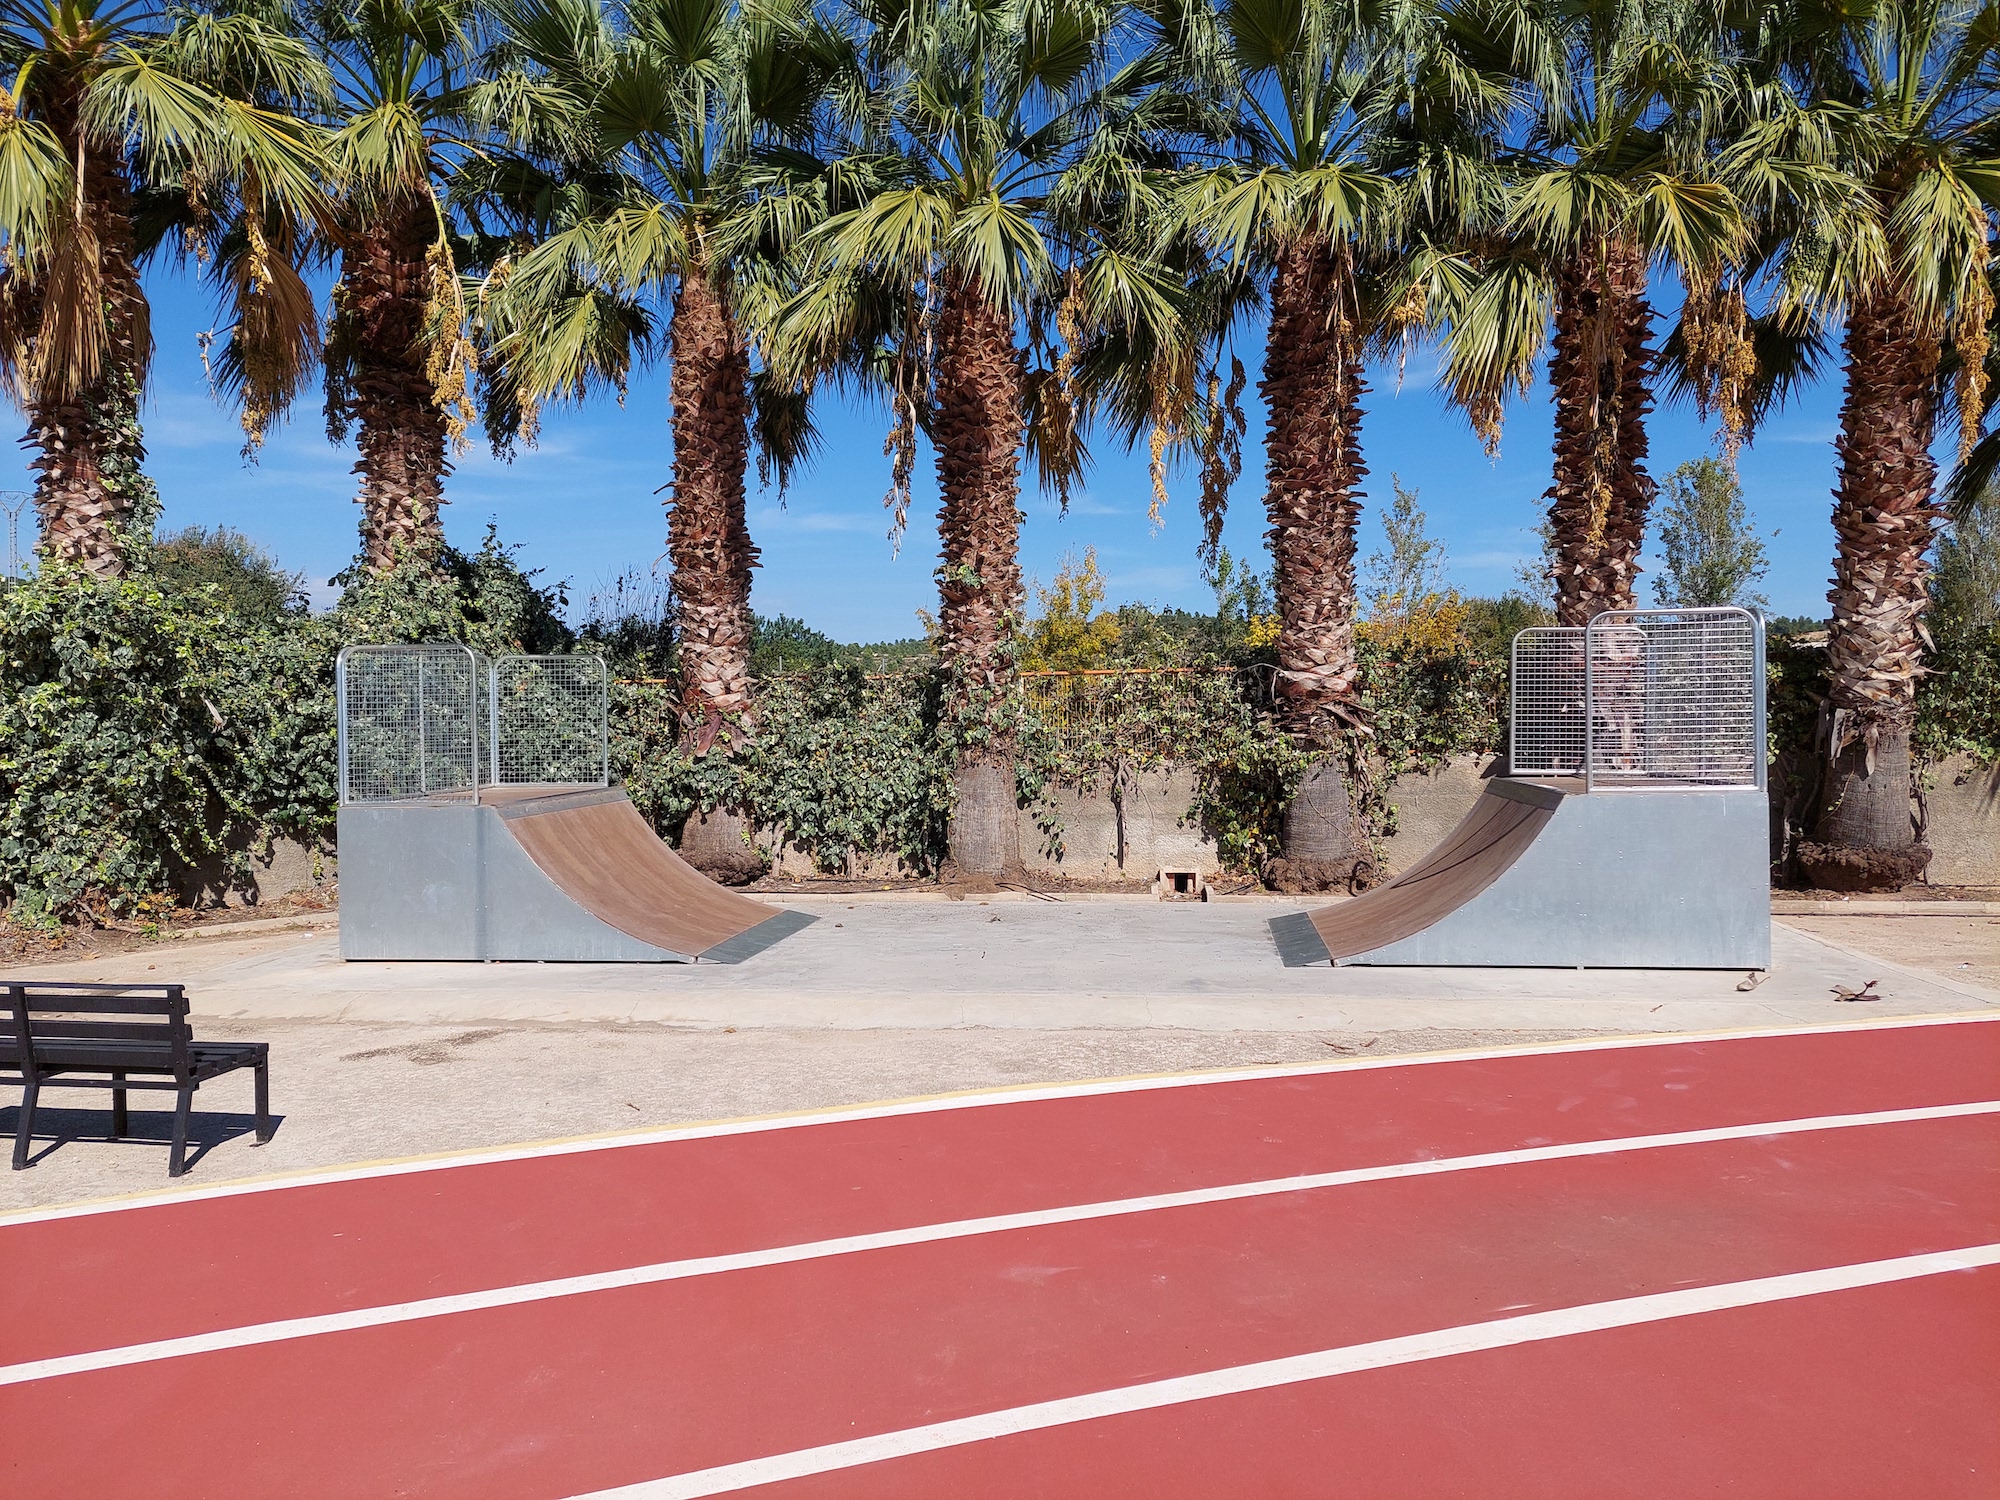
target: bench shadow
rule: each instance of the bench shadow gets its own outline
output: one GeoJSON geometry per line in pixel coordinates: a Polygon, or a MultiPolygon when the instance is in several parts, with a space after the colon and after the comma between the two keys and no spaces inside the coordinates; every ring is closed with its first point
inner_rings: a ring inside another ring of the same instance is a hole
{"type": "MultiPolygon", "coordinates": [[[[150,1110],[134,1106],[128,1110],[127,1131],[120,1137],[111,1136],[111,1108],[65,1108],[38,1104],[30,1142],[45,1143],[32,1146],[27,1165],[31,1168],[67,1143],[86,1141],[167,1148],[172,1141],[173,1110],[150,1110]]],[[[256,1118],[254,1113],[196,1110],[190,1118],[185,1168],[190,1171],[216,1146],[247,1135],[254,1137],[256,1118]]],[[[20,1109],[15,1105],[0,1108],[0,1141],[11,1143],[19,1125],[20,1109]]],[[[275,1136],[287,1117],[274,1111],[269,1118],[275,1136]]]]}

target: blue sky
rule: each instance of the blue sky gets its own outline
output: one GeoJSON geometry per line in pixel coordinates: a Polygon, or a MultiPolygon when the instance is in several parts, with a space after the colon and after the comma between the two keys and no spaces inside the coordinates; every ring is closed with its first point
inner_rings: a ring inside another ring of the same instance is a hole
{"type": "MultiPolygon", "coordinates": [[[[356,549],[351,446],[328,445],[315,399],[272,434],[257,465],[244,466],[237,422],[208,395],[195,336],[214,322],[206,291],[164,267],[149,276],[157,350],[145,422],[151,469],[165,500],[165,525],[224,524],[245,532],[319,585],[348,562],[356,549]]],[[[635,380],[622,408],[610,399],[546,414],[539,445],[506,465],[475,443],[448,484],[447,532],[460,546],[476,547],[489,521],[547,581],[568,580],[574,601],[629,569],[663,566],[665,520],[655,491],[670,477],[665,377],[657,369],[635,380]]],[[[794,615],[844,642],[916,635],[916,609],[932,604],[936,505],[929,451],[921,455],[910,527],[897,554],[886,538],[883,414],[864,405],[821,413],[827,451],[781,506],[774,492],[750,494],[751,532],[764,552],[753,599],[760,613],[794,615]]],[[[1463,419],[1447,410],[1430,387],[1431,357],[1418,354],[1398,391],[1393,368],[1372,371],[1363,434],[1369,473],[1361,555],[1381,544],[1374,508],[1389,499],[1391,472],[1418,489],[1433,532],[1447,542],[1450,580],[1465,593],[1499,594],[1531,551],[1550,471],[1550,415],[1545,386],[1510,406],[1500,460],[1489,463],[1463,419]]],[[[1146,463],[1099,446],[1099,460],[1064,517],[1031,486],[1024,494],[1023,571],[1047,581],[1067,552],[1095,546],[1112,599],[1212,610],[1194,551],[1199,532],[1194,475],[1178,474],[1162,527],[1148,525],[1146,463]]],[[[1822,614],[1833,543],[1830,516],[1837,386],[1825,383],[1772,421],[1739,465],[1754,523],[1774,537],[1765,591],[1778,614],[1822,614]]],[[[1244,474],[1233,495],[1224,544],[1267,565],[1261,538],[1261,411],[1254,392],[1261,347],[1254,333],[1239,351],[1252,373],[1244,474]]],[[[1652,473],[1711,451],[1711,436],[1688,410],[1665,409],[1651,422],[1652,473]]],[[[29,488],[25,456],[16,449],[0,488],[29,488]]]]}

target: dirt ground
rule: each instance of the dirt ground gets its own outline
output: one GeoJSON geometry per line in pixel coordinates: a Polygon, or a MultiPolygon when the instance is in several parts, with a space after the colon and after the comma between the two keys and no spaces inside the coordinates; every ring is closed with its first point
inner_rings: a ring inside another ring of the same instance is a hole
{"type": "Polygon", "coordinates": [[[1988,988],[2000,988],[2000,917],[1928,915],[1858,915],[1802,916],[1786,914],[1776,920],[1832,944],[1988,988]]]}
{"type": "Polygon", "coordinates": [[[195,910],[179,907],[165,908],[156,917],[128,919],[106,916],[45,930],[0,920],[0,966],[80,959],[131,952],[182,937],[228,936],[238,929],[266,926],[285,919],[333,919],[337,914],[337,888],[330,884],[314,890],[292,894],[260,905],[195,910]]]}

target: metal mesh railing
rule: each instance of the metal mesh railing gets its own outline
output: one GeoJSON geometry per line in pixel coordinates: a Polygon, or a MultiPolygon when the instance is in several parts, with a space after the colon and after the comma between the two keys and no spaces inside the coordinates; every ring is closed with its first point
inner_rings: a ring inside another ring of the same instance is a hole
{"type": "Polygon", "coordinates": [[[1583,709],[1585,681],[1585,631],[1578,627],[1534,627],[1518,633],[1512,645],[1509,708],[1509,763],[1516,774],[1581,775],[1586,749],[1586,723],[1583,709]]]}
{"type": "Polygon", "coordinates": [[[496,785],[608,785],[608,668],[600,656],[512,656],[496,657],[491,666],[490,780],[496,785]]]}
{"type": "Polygon", "coordinates": [[[1543,628],[1522,632],[1513,645],[1510,722],[1510,769],[1517,774],[1581,774],[1589,787],[1677,785],[1762,788],[1765,774],[1764,667],[1762,622],[1749,611],[1735,608],[1614,611],[1596,617],[1587,629],[1543,628]]]}
{"type": "Polygon", "coordinates": [[[489,770],[482,754],[489,678],[486,659],[462,645],[422,644],[347,647],[337,658],[340,794],[342,803],[427,798],[472,801],[489,770]]]}
{"type": "Polygon", "coordinates": [[[428,644],[345,647],[337,662],[340,797],[342,804],[417,799],[471,801],[488,784],[608,785],[608,669],[599,656],[505,656],[491,660],[461,645],[428,644]]]}
{"type": "Polygon", "coordinates": [[[1598,616],[1589,628],[1590,757],[1587,771],[1593,785],[1654,784],[1761,787],[1765,764],[1762,624],[1755,615],[1737,608],[1619,611],[1598,616]]]}

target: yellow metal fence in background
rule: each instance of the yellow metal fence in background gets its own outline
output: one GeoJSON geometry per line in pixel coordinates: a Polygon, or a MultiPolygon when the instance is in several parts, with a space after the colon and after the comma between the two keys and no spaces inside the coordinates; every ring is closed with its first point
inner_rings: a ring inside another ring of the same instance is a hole
{"type": "Polygon", "coordinates": [[[1028,707],[1064,752],[1078,752],[1097,746],[1139,759],[1170,758],[1191,738],[1203,704],[1214,692],[1220,680],[1236,675],[1236,668],[1104,669],[1021,673],[1020,686],[1028,707]]]}
{"type": "MultiPolygon", "coordinates": [[[[1229,667],[1205,668],[1119,668],[1021,672],[1016,680],[1026,706],[1063,752],[1080,753],[1097,748],[1139,760],[1171,758],[1197,738],[1215,707],[1216,690],[1228,678],[1241,677],[1240,690],[1253,693],[1258,684],[1256,674],[1229,667]]],[[[870,682],[902,681],[911,674],[904,672],[867,673],[870,682]]],[[[672,686],[672,679],[621,679],[621,684],[672,686]]]]}

